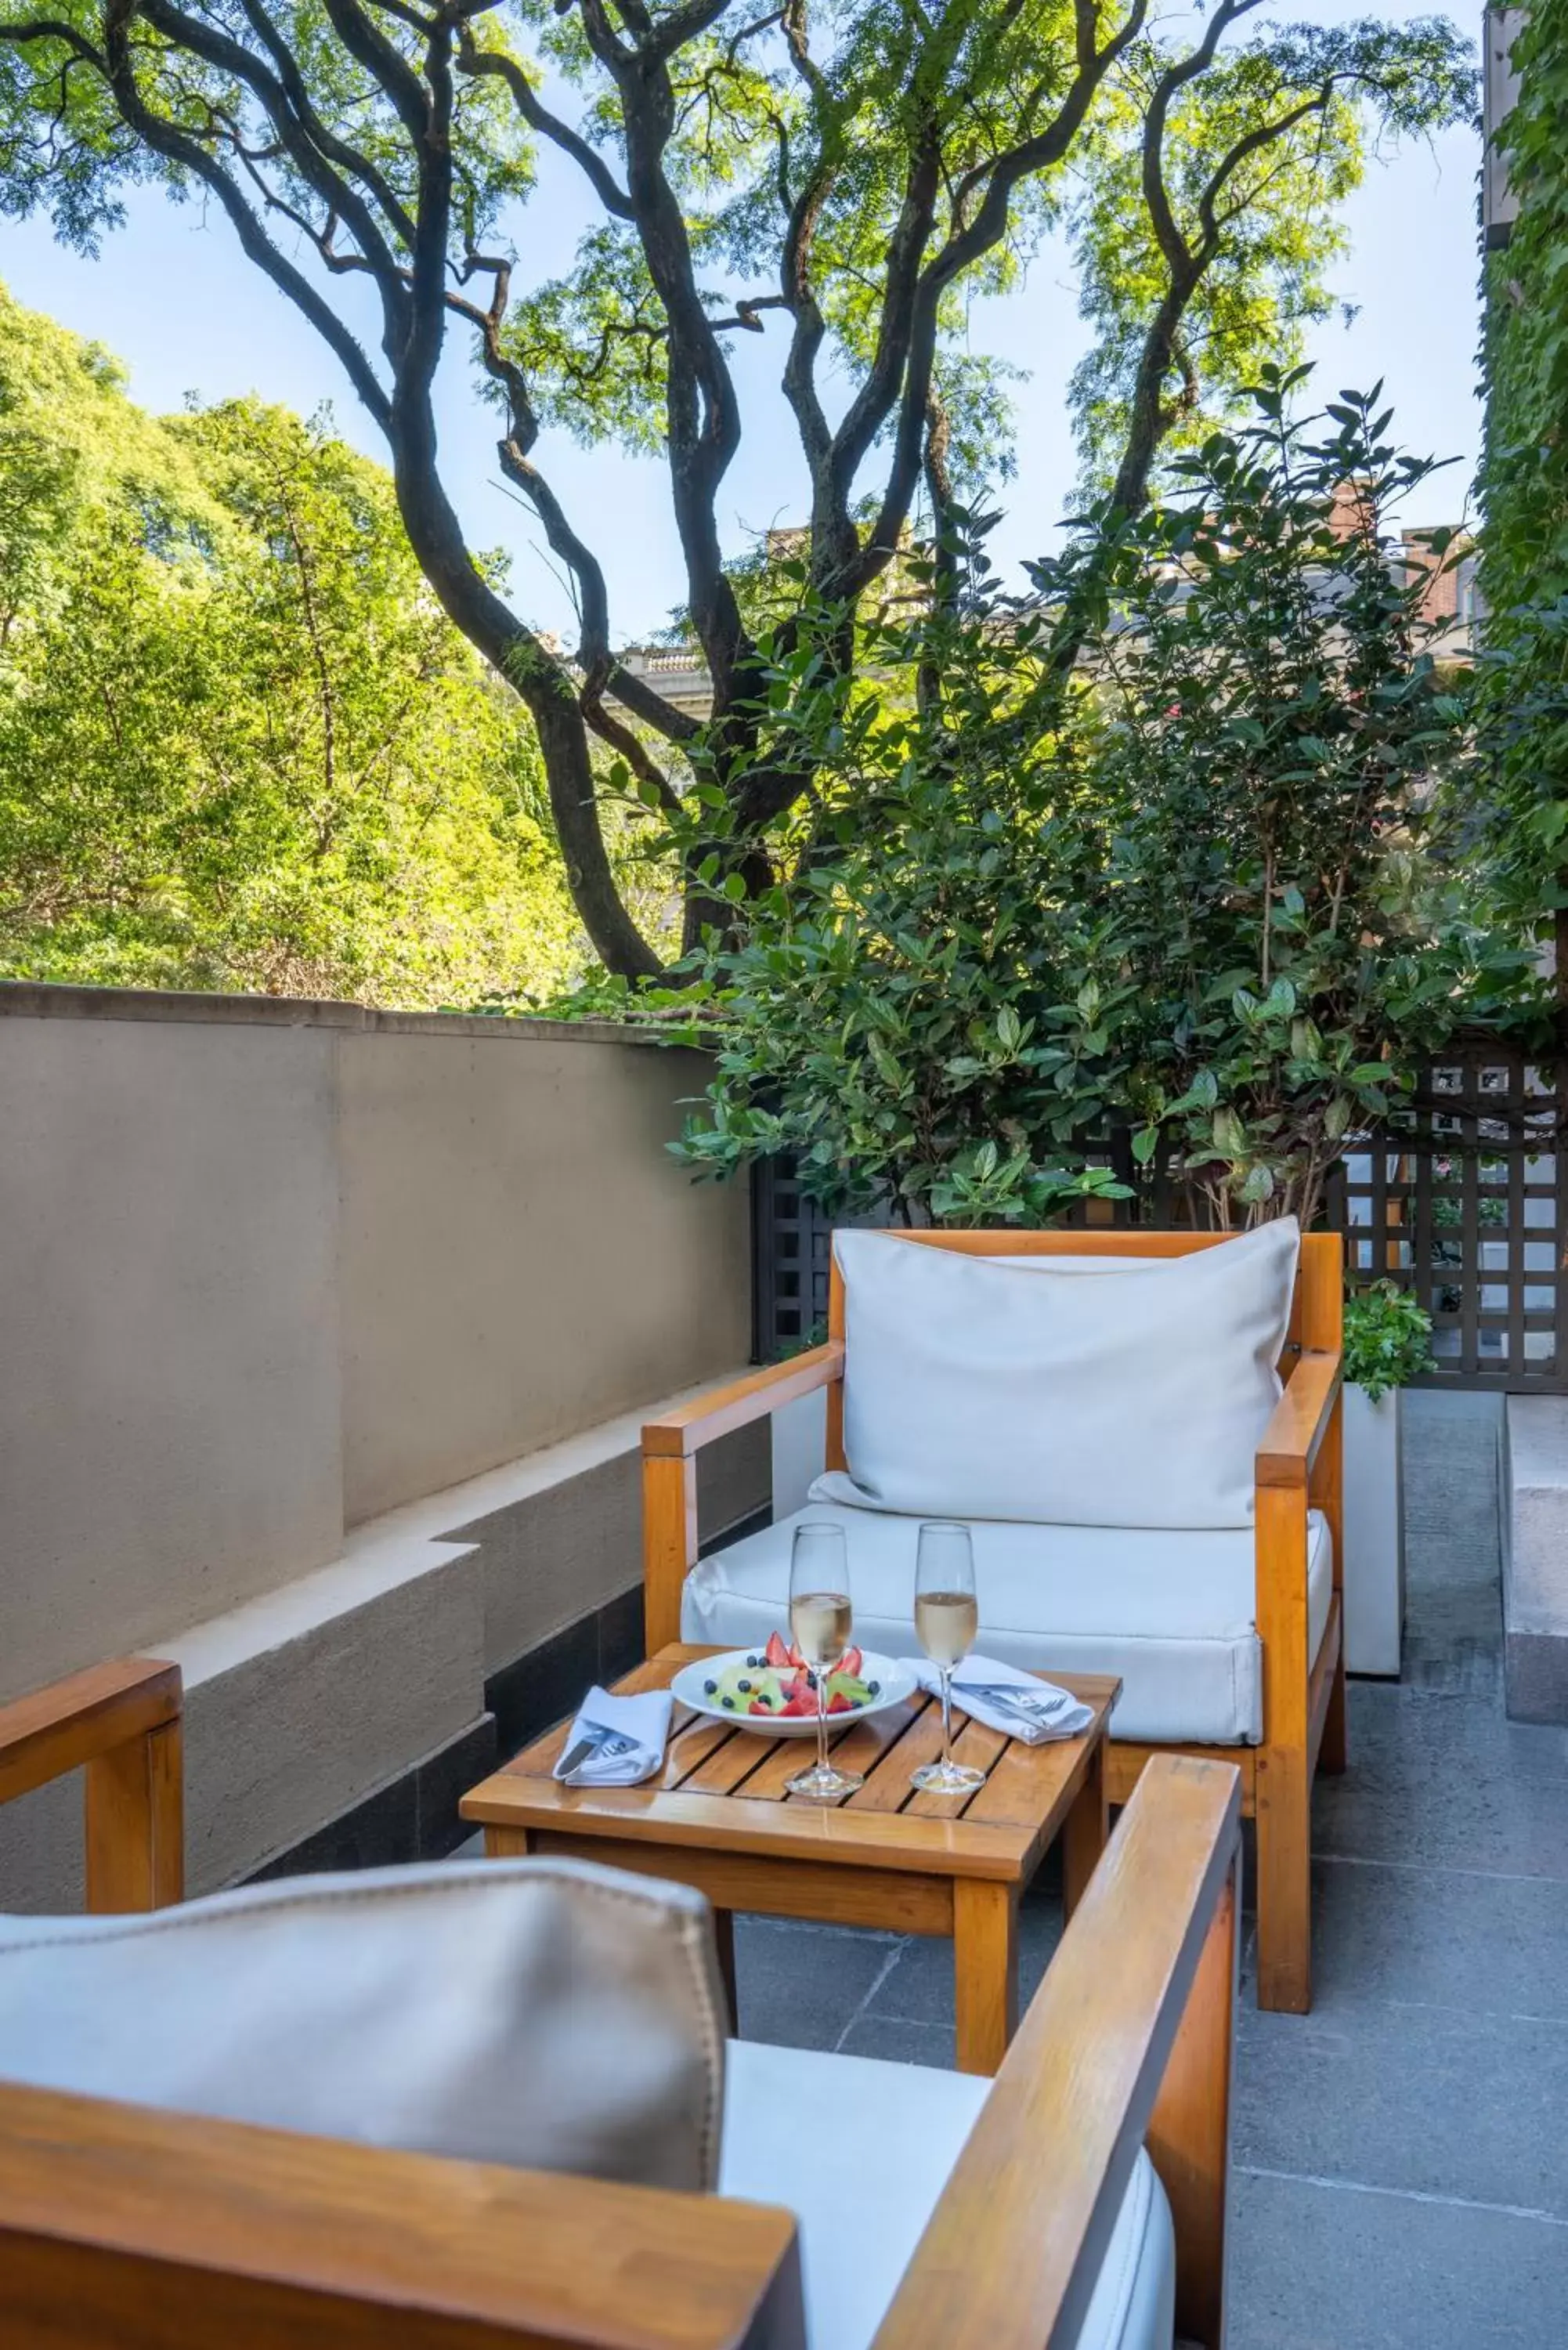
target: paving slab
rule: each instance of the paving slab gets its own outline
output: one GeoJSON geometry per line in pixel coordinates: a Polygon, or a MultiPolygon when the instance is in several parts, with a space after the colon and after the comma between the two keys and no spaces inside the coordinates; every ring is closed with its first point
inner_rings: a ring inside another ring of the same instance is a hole
{"type": "Polygon", "coordinates": [[[741,2035],[762,2042],[819,2050],[836,2048],[876,1986],[902,1950],[902,1937],[742,1916],[734,1928],[741,2035]]]}
{"type": "Polygon", "coordinates": [[[1232,2199],[1230,2350],[1556,2350],[1568,2337],[1568,2230],[1528,2216],[1473,2207],[1445,2199],[1426,2201],[1293,2178],[1259,2177],[1243,2171],[1235,2178],[1232,2199]]]}
{"type": "MultiPolygon", "coordinates": [[[[1303,2018],[1265,2015],[1246,2008],[1241,2016],[1233,2124],[1236,2160],[1310,2176],[1359,2181],[1387,2189],[1542,2211],[1568,2223],[1568,2037],[1558,2020],[1496,2015],[1469,2018],[1458,2010],[1367,2003],[1354,2010],[1344,2004],[1303,2018]]],[[[1561,2340],[1568,2341],[1567,2308],[1561,2340]]]]}
{"type": "Polygon", "coordinates": [[[1378,2007],[1451,2009],[1464,2015],[1525,2016],[1568,2022],[1568,1884],[1560,1878],[1318,1858],[1313,1875],[1314,2013],[1332,2016],[1378,2007]]]}

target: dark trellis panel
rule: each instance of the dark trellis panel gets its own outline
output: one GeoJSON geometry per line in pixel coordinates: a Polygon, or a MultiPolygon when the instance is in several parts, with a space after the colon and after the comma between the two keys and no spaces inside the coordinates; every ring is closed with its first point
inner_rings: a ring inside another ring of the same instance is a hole
{"type": "MultiPolygon", "coordinates": [[[[1559,1185],[1558,1100],[1548,1081],[1516,1055],[1491,1045],[1459,1052],[1426,1070],[1400,1133],[1355,1142],[1328,1188],[1327,1220],[1346,1234],[1348,1269],[1353,1282],[1388,1275],[1413,1288],[1433,1317],[1436,1368],[1421,1384],[1516,1391],[1568,1390],[1568,1201],[1559,1185]]],[[[756,1358],[770,1361],[798,1348],[826,1326],[832,1220],[802,1195],[787,1159],[759,1165],[753,1175],[753,1313],[756,1358]]],[[[1144,1186],[1136,1199],[1074,1212],[1072,1222],[1183,1222],[1183,1204],[1168,1185],[1144,1186]]],[[[1094,1155],[1130,1182],[1134,1173],[1125,1137],[1114,1137],[1094,1155]]]]}
{"type": "Polygon", "coordinates": [[[1420,1383],[1517,1391],[1568,1389],[1568,1277],[1564,1274],[1565,1205],[1560,1177],[1559,1103],[1552,1085],[1519,1055],[1494,1046],[1471,1048],[1433,1065],[1423,1076],[1412,1109],[1399,1128],[1347,1153],[1330,1190],[1330,1219],[1345,1232],[1352,1281],[1388,1276],[1413,1289],[1432,1317],[1436,1370],[1420,1383]]]}

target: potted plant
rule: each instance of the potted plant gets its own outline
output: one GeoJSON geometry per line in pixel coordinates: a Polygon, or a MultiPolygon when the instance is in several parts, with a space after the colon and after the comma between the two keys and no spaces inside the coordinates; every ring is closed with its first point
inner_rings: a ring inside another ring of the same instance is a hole
{"type": "Polygon", "coordinates": [[[1411,1293],[1386,1277],[1349,1292],[1345,1308],[1344,1492],[1344,1619],[1346,1669],[1352,1673],[1398,1677],[1405,1607],[1401,1389],[1432,1365],[1429,1316],[1411,1293]]]}

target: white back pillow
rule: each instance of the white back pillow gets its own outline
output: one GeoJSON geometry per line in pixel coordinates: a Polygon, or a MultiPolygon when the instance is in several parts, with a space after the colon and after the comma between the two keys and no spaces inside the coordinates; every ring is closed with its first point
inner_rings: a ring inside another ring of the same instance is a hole
{"type": "Polygon", "coordinates": [[[1105,1274],[1060,1271],[1053,1258],[981,1258],[882,1233],[840,1231],[833,1239],[846,1304],[845,1443],[848,1469],[816,1480],[813,1497],[912,1515],[1169,1528],[1243,1527],[1253,1520],[1254,1453],[1282,1388],[1275,1366],[1288,1329],[1300,1239],[1294,1219],[1279,1219],[1231,1241],[1172,1259],[1098,1261],[1105,1274]]]}
{"type": "Polygon", "coordinates": [[[389,2147],[691,2190],[715,2188],[722,2122],[724,2031],[708,1903],[693,1891],[586,1864],[543,1859],[448,1864],[275,1881],[139,1917],[0,1919],[0,2079],[389,2147]]]}

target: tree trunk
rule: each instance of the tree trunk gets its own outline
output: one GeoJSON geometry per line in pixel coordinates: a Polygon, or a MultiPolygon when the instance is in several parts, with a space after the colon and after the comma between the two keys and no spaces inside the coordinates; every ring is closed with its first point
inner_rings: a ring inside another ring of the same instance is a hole
{"type": "Polygon", "coordinates": [[[607,971],[629,981],[657,978],[664,967],[624,906],[607,855],[599,819],[587,729],[575,694],[558,662],[496,596],[476,568],[436,472],[433,421],[394,410],[389,431],[399,504],[412,549],[451,620],[522,698],[535,725],[545,767],[552,815],[571,891],[595,951],[607,971]]]}

